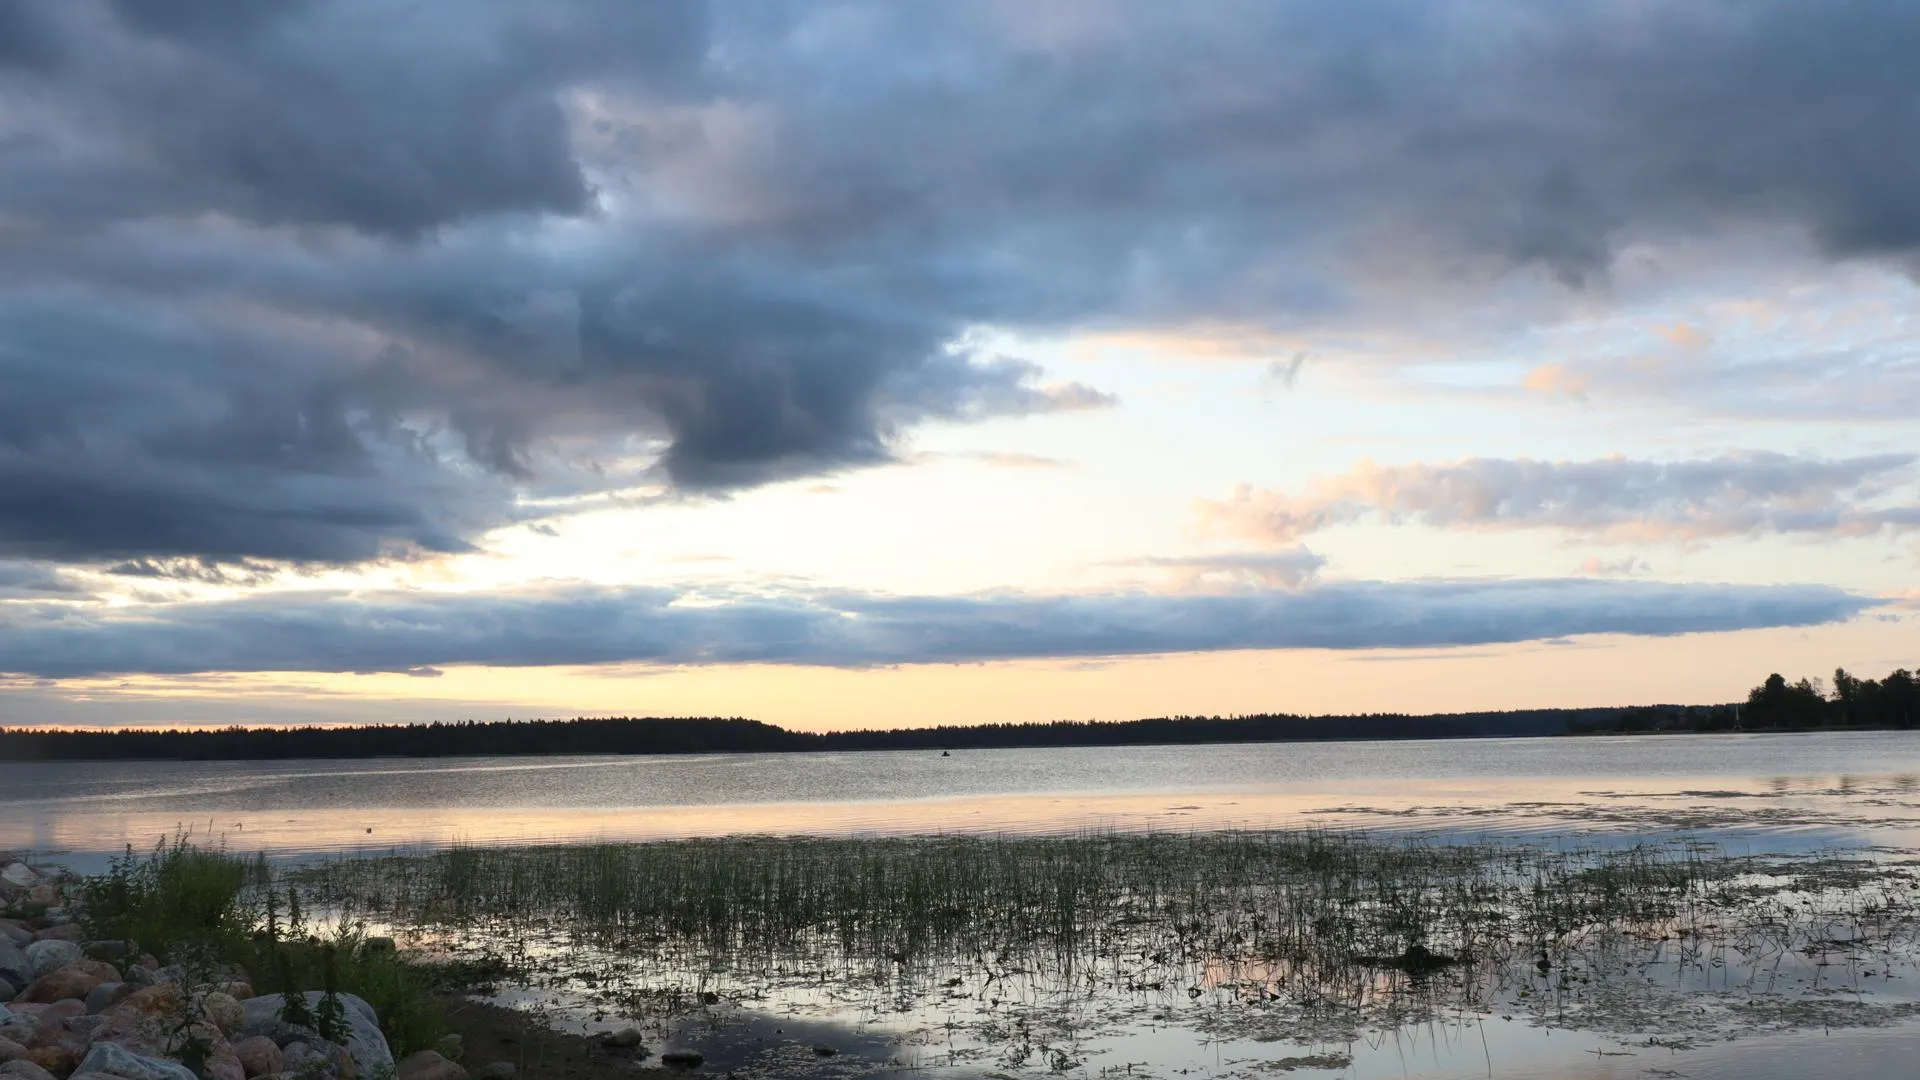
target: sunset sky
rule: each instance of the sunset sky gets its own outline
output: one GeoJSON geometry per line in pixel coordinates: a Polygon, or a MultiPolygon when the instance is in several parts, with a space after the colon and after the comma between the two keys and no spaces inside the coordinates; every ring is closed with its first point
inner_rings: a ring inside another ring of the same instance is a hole
{"type": "Polygon", "coordinates": [[[1920,82],[1920,4],[1885,2],[1087,2],[193,2],[0,0],[0,725],[412,721],[570,715],[743,715],[804,728],[1268,711],[1410,711],[1735,700],[1762,677],[1920,667],[1920,82]]]}

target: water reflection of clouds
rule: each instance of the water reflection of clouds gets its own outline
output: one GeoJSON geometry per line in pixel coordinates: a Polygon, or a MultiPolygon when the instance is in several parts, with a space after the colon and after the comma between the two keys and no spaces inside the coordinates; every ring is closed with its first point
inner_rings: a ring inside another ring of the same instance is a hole
{"type": "Polygon", "coordinates": [[[288,854],[410,850],[462,843],[637,841],[744,834],[873,835],[1298,827],[1418,833],[1444,839],[1543,838],[1571,834],[1617,840],[1688,835],[1801,850],[1811,843],[1912,844],[1920,841],[1920,806],[1877,796],[1902,789],[1896,776],[1861,777],[1843,785],[1830,778],[1784,790],[1729,790],[1723,778],[1705,777],[1635,790],[1594,790],[1584,781],[1550,784],[1528,779],[1383,790],[1378,784],[1326,783],[1276,790],[1106,794],[1026,794],[910,799],[713,803],[674,806],[576,807],[267,806],[252,810],[227,806],[195,816],[169,809],[106,812],[104,796],[82,797],[29,814],[0,814],[0,846],[93,855],[147,845],[184,829],[237,850],[288,854]]]}
{"type": "Polygon", "coordinates": [[[656,839],[736,833],[868,834],[1311,826],[1469,838],[1584,834],[1604,839],[1685,833],[1800,849],[1810,842],[1901,844],[1920,840],[1920,736],[1883,732],[1803,736],[1648,736],[1629,739],[1530,739],[960,752],[949,758],[923,752],[244,763],[0,763],[0,846],[86,854],[146,845],[185,826],[246,851],[335,852],[473,843],[656,839]]]}

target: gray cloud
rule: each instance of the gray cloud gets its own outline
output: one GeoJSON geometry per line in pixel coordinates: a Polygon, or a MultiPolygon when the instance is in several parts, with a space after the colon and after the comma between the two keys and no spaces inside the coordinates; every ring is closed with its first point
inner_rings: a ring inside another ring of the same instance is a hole
{"type": "Polygon", "coordinates": [[[1643,560],[1630,556],[1616,560],[1607,560],[1596,557],[1589,557],[1581,562],[1577,570],[1583,574],[1599,576],[1624,576],[1651,572],[1652,567],[1643,560]]]}
{"type": "Polygon", "coordinates": [[[120,577],[164,581],[233,586],[259,585],[271,582],[276,576],[277,566],[245,560],[227,561],[215,557],[203,556],[198,558],[138,559],[102,567],[104,573],[120,577]]]}
{"type": "Polygon", "coordinates": [[[997,595],[910,597],[839,593],[697,596],[666,589],[566,586],[507,594],[363,593],[281,593],[214,602],[128,608],[24,603],[0,606],[0,670],[16,675],[60,678],[141,673],[168,675],[219,671],[424,672],[452,665],[528,666],[633,662],[660,664],[762,663],[840,667],[1277,648],[1369,649],[1481,645],[1604,633],[1658,635],[1821,624],[1848,618],[1878,602],[1829,587],[1706,585],[1554,579],[1332,583],[1295,591],[1259,591],[1220,595],[997,595]]]}
{"type": "Polygon", "coordinates": [[[11,66],[45,73],[59,66],[65,57],[65,49],[47,6],[32,0],[0,0],[0,69],[11,66]]]}
{"type": "Polygon", "coordinates": [[[449,223],[497,213],[586,214],[594,208],[593,192],[572,147],[560,99],[569,86],[615,73],[638,86],[660,87],[692,79],[708,44],[701,4],[635,5],[589,0],[562,0],[535,10],[495,0],[399,7],[374,0],[144,3],[137,0],[32,4],[42,39],[58,35],[74,58],[40,108],[49,125],[26,127],[26,150],[40,152],[16,165],[16,201],[48,217],[70,221],[213,212],[264,224],[345,225],[376,234],[411,237],[449,223]],[[62,122],[87,124],[84,159],[71,161],[74,135],[53,126],[62,122]]]}
{"type": "Polygon", "coordinates": [[[1920,243],[1915,85],[1898,60],[1920,47],[1920,11],[1904,3],[1555,5],[1397,1],[1206,4],[630,3],[619,0],[395,5],[368,0],[237,4],[0,0],[0,493],[0,554],[77,561],[172,557],[337,562],[462,549],[548,490],[627,486],[639,475],[687,491],[715,491],[892,461],[901,435],[918,425],[1110,405],[1110,396],[968,346],[978,327],[1059,334],[1090,328],[1389,317],[1408,296],[1481,299],[1518,272],[1580,290],[1604,281],[1623,243],[1790,228],[1833,257],[1910,258],[1920,243]]]}
{"type": "Polygon", "coordinates": [[[1298,588],[1316,579],[1328,560],[1302,545],[1275,552],[1243,552],[1189,556],[1158,556],[1136,559],[1121,565],[1165,570],[1171,574],[1178,589],[1188,591],[1211,587],[1245,588],[1251,586],[1286,589],[1298,588]]]}
{"type": "Polygon", "coordinates": [[[1904,423],[1920,409],[1920,352],[1914,349],[1905,314],[1911,296],[1872,297],[1849,310],[1830,297],[1756,320],[1760,325],[1735,338],[1677,347],[1665,342],[1651,354],[1600,356],[1538,365],[1524,376],[1522,388],[1545,399],[1597,404],[1617,408],[1660,407],[1680,403],[1692,412],[1747,421],[1826,421],[1904,423]],[[1807,340],[1793,330],[1796,316],[1801,326],[1818,325],[1838,331],[1839,341],[1807,340]],[[1876,308],[1882,313],[1874,332],[1849,341],[1847,332],[1867,322],[1860,308],[1876,308]]]}
{"type": "Polygon", "coordinates": [[[0,600],[52,598],[71,599],[87,594],[88,589],[58,568],[42,564],[15,562],[0,562],[0,600]]]}
{"type": "Polygon", "coordinates": [[[1265,369],[1266,379],[1288,391],[1295,390],[1299,377],[1309,357],[1305,351],[1297,351],[1284,361],[1277,359],[1269,361],[1265,369]]]}
{"type": "Polygon", "coordinates": [[[1876,501],[1910,479],[1916,455],[1894,454],[1832,459],[1746,451],[1707,459],[1660,462],[1614,457],[1580,462],[1474,458],[1451,463],[1390,466],[1365,461],[1347,473],[1313,479],[1299,495],[1241,486],[1229,499],[1201,503],[1203,521],[1233,534],[1290,544],[1323,529],[1371,521],[1471,529],[1554,529],[1608,541],[1688,542],[1721,537],[1779,534],[1855,536],[1920,528],[1920,504],[1883,505],[1876,501]]]}

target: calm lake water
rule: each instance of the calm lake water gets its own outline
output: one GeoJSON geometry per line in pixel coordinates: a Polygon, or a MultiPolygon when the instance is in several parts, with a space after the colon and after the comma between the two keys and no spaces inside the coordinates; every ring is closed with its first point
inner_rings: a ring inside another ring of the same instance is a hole
{"type": "Polygon", "coordinates": [[[1833,844],[1920,845],[1920,733],[1875,732],[1807,735],[1660,736],[977,751],[663,757],[475,758],[358,761],[62,763],[0,763],[0,849],[31,850],[79,862],[132,845],[142,848],[181,829],[223,839],[231,849],[289,854],[558,839],[641,839],[750,833],[798,834],[1051,831],[1083,828],[1190,829],[1303,825],[1479,835],[1636,837],[1681,832],[1769,850],[1833,844]]]}

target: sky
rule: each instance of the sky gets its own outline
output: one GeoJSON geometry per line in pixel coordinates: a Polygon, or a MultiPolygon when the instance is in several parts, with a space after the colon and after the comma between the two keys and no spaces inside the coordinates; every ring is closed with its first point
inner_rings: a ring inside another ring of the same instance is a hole
{"type": "Polygon", "coordinates": [[[1920,6],[1901,1],[1656,0],[1552,4],[1506,0],[930,1],[330,0],[0,0],[0,725],[270,724],[593,715],[744,715],[801,729],[1256,712],[1428,711],[1737,700],[1762,678],[1920,667],[1920,75],[1920,6]]]}

